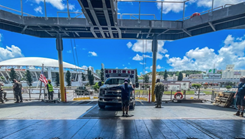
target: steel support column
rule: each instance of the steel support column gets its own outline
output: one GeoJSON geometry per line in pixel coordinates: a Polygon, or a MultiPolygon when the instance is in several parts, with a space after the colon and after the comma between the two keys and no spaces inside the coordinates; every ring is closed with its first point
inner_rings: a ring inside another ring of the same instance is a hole
{"type": "Polygon", "coordinates": [[[156,76],[156,67],[157,53],[157,43],[158,45],[157,41],[157,37],[155,36],[153,37],[152,46],[153,58],[152,73],[152,102],[155,102],[155,96],[154,92],[155,88],[156,76]]]}
{"type": "Polygon", "coordinates": [[[59,72],[60,84],[61,100],[63,102],[65,102],[65,96],[64,83],[64,79],[63,64],[63,59],[62,55],[63,47],[63,42],[61,34],[57,34],[56,43],[56,48],[58,52],[59,68],[59,72]]]}

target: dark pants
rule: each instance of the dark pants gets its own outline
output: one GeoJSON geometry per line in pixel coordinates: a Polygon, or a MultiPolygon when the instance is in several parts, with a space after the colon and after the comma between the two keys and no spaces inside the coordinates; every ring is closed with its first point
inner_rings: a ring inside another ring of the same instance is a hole
{"type": "Polygon", "coordinates": [[[53,96],[54,92],[52,91],[53,92],[48,92],[48,98],[49,100],[53,100],[53,96]]]}
{"type": "Polygon", "coordinates": [[[245,101],[244,96],[237,96],[237,100],[236,105],[243,106],[245,106],[245,101]]]}
{"type": "Polygon", "coordinates": [[[15,97],[17,102],[18,102],[22,101],[21,102],[23,101],[22,96],[22,95],[21,91],[15,91],[15,97]],[[21,101],[19,101],[19,100],[20,100],[21,101]]]}
{"type": "Polygon", "coordinates": [[[5,101],[3,100],[7,98],[6,97],[7,93],[2,91],[0,91],[0,102],[4,103],[3,102],[5,101]]]}
{"type": "Polygon", "coordinates": [[[163,94],[162,92],[157,92],[156,94],[157,106],[161,106],[162,102],[162,98],[163,94]]]}

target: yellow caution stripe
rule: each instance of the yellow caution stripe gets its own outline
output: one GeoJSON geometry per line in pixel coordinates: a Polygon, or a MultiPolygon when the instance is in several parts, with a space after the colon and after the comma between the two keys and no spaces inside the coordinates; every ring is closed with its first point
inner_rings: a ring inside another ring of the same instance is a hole
{"type": "Polygon", "coordinates": [[[90,99],[90,97],[81,97],[77,98],[73,98],[73,101],[86,100],[90,99]]]}
{"type": "Polygon", "coordinates": [[[147,101],[148,101],[148,98],[142,97],[136,97],[136,99],[147,101]]]}

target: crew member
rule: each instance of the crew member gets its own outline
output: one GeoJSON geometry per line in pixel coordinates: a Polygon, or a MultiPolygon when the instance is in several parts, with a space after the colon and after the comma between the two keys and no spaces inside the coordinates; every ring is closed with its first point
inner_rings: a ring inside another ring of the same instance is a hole
{"type": "Polygon", "coordinates": [[[154,94],[156,95],[157,103],[156,108],[161,108],[162,100],[163,93],[164,91],[164,87],[163,83],[160,82],[160,79],[157,79],[155,87],[154,94]]]}
{"type": "Polygon", "coordinates": [[[7,94],[7,93],[3,91],[2,86],[4,86],[3,83],[0,83],[0,100],[3,104],[5,99],[6,102],[7,100],[6,96],[7,94]]]}
{"type": "Polygon", "coordinates": [[[13,87],[14,93],[16,100],[15,104],[16,103],[22,102],[21,103],[23,102],[22,97],[21,90],[22,92],[22,84],[15,79],[13,80],[14,84],[13,87]]]}
{"type": "Polygon", "coordinates": [[[51,80],[48,80],[47,88],[48,92],[48,98],[49,100],[53,100],[53,96],[54,92],[53,87],[51,83],[51,80]]]}
{"type": "Polygon", "coordinates": [[[134,90],[130,84],[129,85],[129,81],[127,78],[124,80],[124,84],[122,86],[122,91],[121,95],[122,103],[122,107],[123,115],[121,116],[124,116],[128,117],[130,115],[128,115],[130,100],[130,95],[133,90],[134,90]],[[125,111],[126,111],[126,115],[125,115],[125,111]]]}
{"type": "Polygon", "coordinates": [[[237,98],[237,103],[236,101],[237,108],[238,108],[236,113],[235,115],[242,117],[243,117],[245,102],[245,76],[244,76],[240,78],[240,82],[242,82],[238,85],[238,89],[234,97],[235,98],[237,98]]]}

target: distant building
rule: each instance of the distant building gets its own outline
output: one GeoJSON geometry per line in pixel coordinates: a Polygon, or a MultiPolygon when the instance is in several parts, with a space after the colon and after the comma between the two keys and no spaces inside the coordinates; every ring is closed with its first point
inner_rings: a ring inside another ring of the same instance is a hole
{"type": "Polygon", "coordinates": [[[98,70],[97,68],[96,73],[100,78],[101,74],[101,70],[98,70]]]}
{"type": "Polygon", "coordinates": [[[104,64],[102,62],[101,67],[103,70],[104,68],[104,64]]]}
{"type": "Polygon", "coordinates": [[[226,68],[222,73],[222,79],[239,79],[240,77],[245,76],[245,70],[234,70],[234,65],[227,65],[226,68]]]}
{"type": "Polygon", "coordinates": [[[203,74],[190,74],[189,77],[189,79],[203,79],[203,74]]]}
{"type": "Polygon", "coordinates": [[[221,79],[221,76],[223,75],[219,74],[208,74],[207,77],[208,75],[208,79],[221,79]]]}

